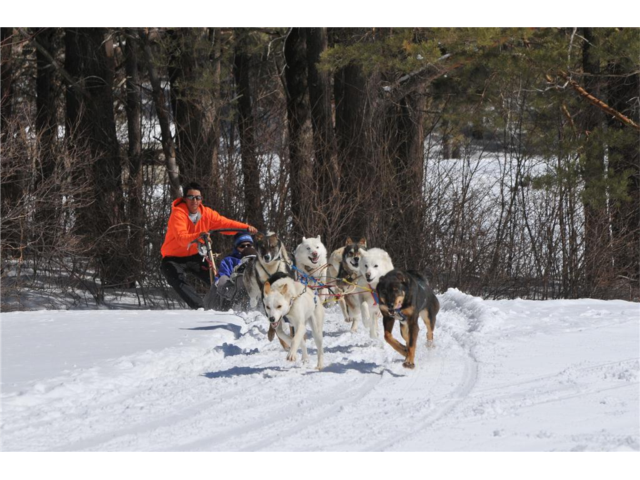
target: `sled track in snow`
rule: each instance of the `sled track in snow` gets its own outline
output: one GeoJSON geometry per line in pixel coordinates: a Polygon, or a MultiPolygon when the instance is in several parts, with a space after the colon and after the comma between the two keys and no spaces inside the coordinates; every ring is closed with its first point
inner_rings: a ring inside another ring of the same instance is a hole
{"type": "MultiPolygon", "coordinates": [[[[450,336],[465,354],[463,375],[454,389],[445,396],[449,400],[444,404],[420,416],[413,420],[414,427],[409,429],[403,430],[401,434],[388,438],[365,447],[364,451],[385,451],[392,447],[400,441],[404,441],[408,439],[449,415],[459,404],[465,400],[476,384],[478,379],[478,363],[473,351],[473,347],[466,349],[461,342],[457,339],[455,333],[450,336]]],[[[420,378],[426,377],[426,370],[421,369],[419,375],[413,383],[414,383],[420,378]]],[[[439,373],[436,382],[440,379],[442,372],[443,365],[441,362],[439,373]]],[[[428,391],[432,391],[436,385],[434,385],[428,391]]]]}
{"type": "Polygon", "coordinates": [[[238,392],[259,384],[257,381],[252,384],[234,389],[216,397],[207,399],[206,401],[200,402],[183,409],[179,412],[161,416],[154,420],[140,422],[119,430],[111,431],[50,449],[50,451],[69,451],[100,450],[99,446],[115,442],[129,435],[138,435],[145,432],[150,432],[157,429],[166,427],[167,423],[174,425],[180,424],[182,422],[191,419],[213,405],[217,405],[222,398],[231,398],[238,392]]]}
{"type": "Polygon", "coordinates": [[[278,403],[278,408],[273,412],[269,414],[267,421],[263,418],[209,437],[201,438],[193,442],[170,448],[171,451],[197,451],[202,450],[215,451],[217,446],[226,444],[231,438],[235,442],[230,446],[233,451],[255,451],[268,447],[272,441],[288,436],[316,423],[330,414],[337,411],[344,405],[362,397],[372,390],[381,381],[381,376],[376,375],[366,378],[356,386],[345,390],[345,386],[341,383],[328,390],[324,390],[322,395],[315,397],[310,405],[304,407],[304,419],[298,422],[300,407],[291,405],[299,401],[286,404],[278,403]],[[263,434],[265,430],[271,434],[265,438],[263,434]],[[253,442],[248,445],[242,446],[248,441],[253,442]],[[261,438],[256,442],[254,438],[261,438]]]}

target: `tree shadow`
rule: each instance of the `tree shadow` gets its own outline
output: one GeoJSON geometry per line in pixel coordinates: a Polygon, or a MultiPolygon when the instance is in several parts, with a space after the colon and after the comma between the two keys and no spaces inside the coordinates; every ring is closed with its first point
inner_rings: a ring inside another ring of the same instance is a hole
{"type": "Polygon", "coordinates": [[[251,375],[268,371],[281,371],[285,370],[281,367],[263,367],[259,368],[251,367],[234,367],[225,371],[213,372],[209,372],[201,375],[210,379],[221,378],[230,378],[234,377],[251,375]]]}

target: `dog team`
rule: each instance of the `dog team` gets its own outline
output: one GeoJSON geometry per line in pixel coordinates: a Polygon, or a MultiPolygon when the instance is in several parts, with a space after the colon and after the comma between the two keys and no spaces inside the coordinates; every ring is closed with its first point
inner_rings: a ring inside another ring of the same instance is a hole
{"type": "Polygon", "coordinates": [[[310,325],[318,353],[317,369],[323,369],[323,330],[325,305],[339,304],[346,322],[351,323],[351,331],[357,331],[360,318],[372,338],[378,338],[378,317],[382,314],[385,341],[405,358],[403,366],[411,369],[415,367],[415,354],[419,329],[418,318],[422,318],[427,330],[427,347],[433,346],[433,334],[440,303],[424,276],[415,271],[396,270],[388,253],[379,248],[368,249],[364,238],[357,242],[347,239],[346,244],[327,257],[327,251],[319,236],[303,239],[294,252],[293,263],[283,243],[275,233],[258,233],[254,235],[256,255],[244,270],[244,284],[249,297],[249,305],[254,310],[261,302],[269,322],[269,341],[277,336],[288,354],[287,360],[296,362],[298,349],[302,349],[302,361],[309,359],[305,342],[306,325],[310,325]],[[404,345],[392,336],[392,331],[395,321],[399,322],[404,345]]]}

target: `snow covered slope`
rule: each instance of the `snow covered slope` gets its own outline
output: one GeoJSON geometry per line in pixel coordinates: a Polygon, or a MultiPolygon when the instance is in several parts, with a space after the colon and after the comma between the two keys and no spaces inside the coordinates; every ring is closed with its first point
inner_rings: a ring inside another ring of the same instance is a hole
{"type": "Polygon", "coordinates": [[[640,305],[623,301],[575,300],[547,301],[484,301],[453,289],[439,296],[442,306],[435,332],[436,349],[425,348],[426,330],[422,324],[415,371],[404,370],[401,357],[381,339],[371,340],[364,328],[352,334],[336,309],[328,311],[325,322],[325,370],[314,371],[316,349],[309,333],[310,364],[289,363],[280,344],[266,339],[267,321],[257,313],[241,314],[183,310],[161,311],[122,310],[17,312],[1,314],[2,451],[505,451],[640,450],[639,387],[640,305]]]}

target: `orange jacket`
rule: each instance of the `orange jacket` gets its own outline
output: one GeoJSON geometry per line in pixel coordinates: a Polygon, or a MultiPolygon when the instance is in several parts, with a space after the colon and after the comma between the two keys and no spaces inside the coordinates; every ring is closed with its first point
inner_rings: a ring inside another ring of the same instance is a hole
{"type": "MultiPolygon", "coordinates": [[[[226,228],[232,228],[247,229],[249,225],[226,218],[210,208],[203,205],[199,206],[201,217],[195,225],[189,218],[189,211],[183,198],[178,198],[173,202],[166,235],[164,242],[161,248],[161,253],[163,257],[185,257],[199,253],[196,243],[187,248],[190,242],[198,238],[202,232],[206,232],[213,229],[226,228]]],[[[227,235],[234,235],[236,232],[228,232],[227,235]]]]}

